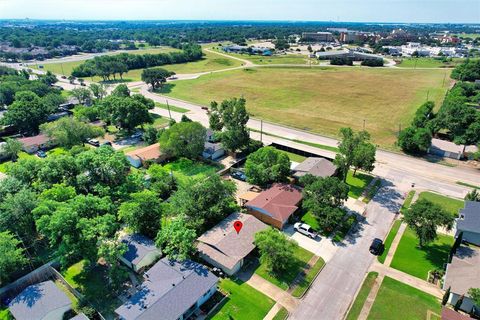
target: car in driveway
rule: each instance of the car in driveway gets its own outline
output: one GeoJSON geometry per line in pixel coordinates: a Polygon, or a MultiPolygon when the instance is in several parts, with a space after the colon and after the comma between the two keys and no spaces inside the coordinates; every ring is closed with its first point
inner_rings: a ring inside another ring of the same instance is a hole
{"type": "Polygon", "coordinates": [[[384,246],[382,240],[378,238],[374,238],[371,244],[369,249],[370,253],[374,254],[375,255],[381,255],[383,251],[384,246]]]}
{"type": "Polygon", "coordinates": [[[232,178],[242,181],[246,181],[246,177],[245,173],[244,173],[240,171],[234,171],[236,172],[232,172],[231,175],[232,178]]]}
{"type": "Polygon", "coordinates": [[[313,229],[310,225],[303,223],[298,222],[294,224],[294,230],[313,239],[315,239],[318,235],[313,229]]]}
{"type": "Polygon", "coordinates": [[[38,150],[36,153],[37,156],[41,158],[46,158],[47,156],[46,152],[42,150],[38,150]]]}
{"type": "Polygon", "coordinates": [[[89,142],[87,143],[93,146],[98,147],[100,146],[100,142],[96,139],[90,139],[86,142],[89,142]]]}

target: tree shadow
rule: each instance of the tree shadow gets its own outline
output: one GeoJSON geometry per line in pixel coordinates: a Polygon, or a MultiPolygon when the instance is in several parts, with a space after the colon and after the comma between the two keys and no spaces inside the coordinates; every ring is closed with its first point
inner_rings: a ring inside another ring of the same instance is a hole
{"type": "Polygon", "coordinates": [[[403,200],[402,194],[397,191],[394,186],[392,182],[382,179],[382,187],[378,191],[376,195],[372,199],[382,207],[386,208],[394,214],[396,214],[400,210],[403,200]]]}
{"type": "Polygon", "coordinates": [[[155,89],[153,92],[155,93],[164,94],[171,93],[176,85],[177,84],[171,83],[166,83],[160,88],[155,89]]]}

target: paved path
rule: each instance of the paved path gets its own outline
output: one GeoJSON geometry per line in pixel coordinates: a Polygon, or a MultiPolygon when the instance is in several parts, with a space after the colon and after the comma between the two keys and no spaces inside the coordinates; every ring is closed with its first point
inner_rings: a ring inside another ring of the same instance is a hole
{"type": "Polygon", "coordinates": [[[357,320],[366,320],[374,303],[376,297],[383,281],[384,277],[384,275],[379,275],[376,279],[363,306],[359,316],[357,320]]]}
{"type": "Polygon", "coordinates": [[[435,285],[423,280],[403,272],[384,265],[376,262],[372,266],[369,271],[375,271],[381,274],[389,277],[418,289],[434,296],[440,299],[443,297],[443,293],[441,289],[435,285]]]}
{"type": "Polygon", "coordinates": [[[266,316],[265,316],[263,320],[271,320],[275,317],[278,312],[283,306],[279,303],[277,302],[270,310],[266,316]]]}
{"type": "Polygon", "coordinates": [[[401,239],[406,228],[406,224],[405,223],[401,223],[401,224],[387,254],[387,256],[384,262],[385,267],[386,266],[390,266],[390,265],[392,261],[396,250],[401,239]]]}
{"type": "Polygon", "coordinates": [[[400,207],[403,200],[401,194],[395,186],[386,184],[367,206],[367,213],[365,221],[359,223],[354,231],[348,235],[343,244],[318,276],[303,299],[299,306],[291,315],[290,319],[342,319],[362,282],[374,258],[368,251],[372,239],[376,237],[382,238],[388,233],[391,223],[400,207]]]}

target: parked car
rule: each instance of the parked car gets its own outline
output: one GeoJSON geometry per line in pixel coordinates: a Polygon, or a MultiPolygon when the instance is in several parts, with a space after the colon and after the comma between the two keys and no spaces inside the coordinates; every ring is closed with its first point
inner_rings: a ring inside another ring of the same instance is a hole
{"type": "Polygon", "coordinates": [[[111,148],[112,144],[110,141],[105,141],[107,142],[103,142],[100,146],[110,146],[111,148]]]}
{"type": "Polygon", "coordinates": [[[382,240],[378,238],[374,238],[369,249],[370,253],[375,254],[373,255],[378,255],[382,254],[384,245],[382,240]]]}
{"type": "Polygon", "coordinates": [[[232,178],[234,178],[238,180],[245,181],[246,181],[247,176],[246,178],[246,174],[240,171],[236,171],[232,173],[231,174],[232,178]]]}
{"type": "Polygon", "coordinates": [[[37,156],[41,158],[46,158],[47,156],[46,152],[42,150],[38,150],[36,153],[37,156]]]}
{"type": "Polygon", "coordinates": [[[131,135],[131,138],[138,139],[136,138],[140,138],[140,140],[143,136],[143,132],[139,131],[131,135]]]}
{"type": "Polygon", "coordinates": [[[64,75],[60,77],[63,79],[67,79],[68,78],[64,75]]]}
{"type": "Polygon", "coordinates": [[[318,234],[316,233],[310,225],[303,223],[298,222],[294,224],[294,230],[311,238],[314,239],[316,238],[318,234]]]}
{"type": "Polygon", "coordinates": [[[87,141],[90,145],[97,147],[101,146],[100,145],[100,142],[96,139],[91,139],[87,141]]]}

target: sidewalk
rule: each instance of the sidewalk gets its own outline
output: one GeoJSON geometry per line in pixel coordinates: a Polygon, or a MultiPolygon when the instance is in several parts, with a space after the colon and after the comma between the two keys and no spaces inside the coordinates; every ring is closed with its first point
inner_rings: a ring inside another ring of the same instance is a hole
{"type": "Polygon", "coordinates": [[[393,241],[391,245],[384,263],[385,266],[390,266],[391,263],[400,241],[404,233],[406,228],[406,224],[402,222],[393,241]]]}

